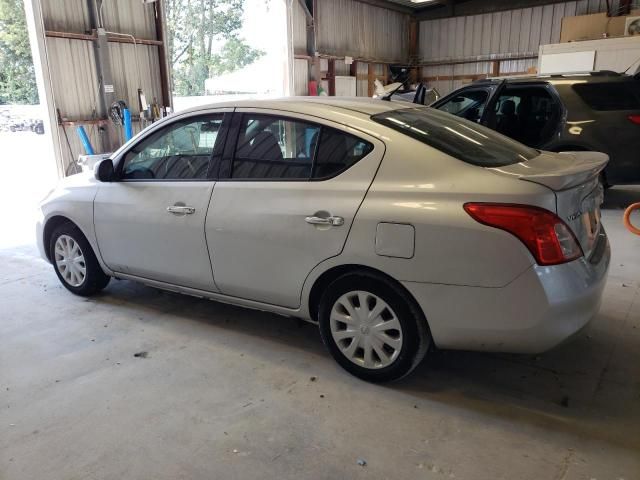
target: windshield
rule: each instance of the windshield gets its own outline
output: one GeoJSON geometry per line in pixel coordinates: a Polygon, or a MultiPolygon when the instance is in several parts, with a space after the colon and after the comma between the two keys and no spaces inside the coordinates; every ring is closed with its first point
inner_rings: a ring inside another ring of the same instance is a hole
{"type": "Polygon", "coordinates": [[[410,108],[385,112],[370,117],[375,121],[407,135],[458,159],[467,163],[484,167],[497,167],[509,165],[529,160],[539,155],[539,152],[492,130],[478,124],[432,108],[410,108]]]}

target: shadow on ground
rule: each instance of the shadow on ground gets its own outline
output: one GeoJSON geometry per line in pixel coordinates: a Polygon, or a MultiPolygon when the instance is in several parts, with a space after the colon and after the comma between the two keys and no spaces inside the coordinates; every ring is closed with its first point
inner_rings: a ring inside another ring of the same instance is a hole
{"type": "MultiPolygon", "coordinates": [[[[640,438],[636,435],[640,422],[640,335],[621,337],[623,328],[640,328],[640,314],[631,319],[607,310],[606,304],[591,326],[577,337],[549,352],[536,356],[433,350],[411,376],[400,381],[378,387],[403,392],[414,396],[416,401],[438,402],[470,413],[488,415],[507,421],[522,423],[560,433],[575,435],[614,444],[621,448],[640,449],[640,438]]],[[[109,304],[123,302],[150,313],[144,316],[152,322],[168,311],[163,306],[170,306],[169,312],[177,315],[162,323],[163,328],[180,330],[183,321],[226,329],[247,338],[239,343],[250,346],[255,338],[272,343],[272,347],[262,351],[265,358],[253,360],[269,362],[270,352],[276,355],[280,344],[309,353],[326,368],[334,368],[344,375],[326,351],[315,326],[299,320],[256,311],[247,316],[247,309],[157,290],[125,281],[115,281],[105,293],[91,301],[109,304]]],[[[206,329],[199,328],[199,334],[207,336],[206,329]]]]}

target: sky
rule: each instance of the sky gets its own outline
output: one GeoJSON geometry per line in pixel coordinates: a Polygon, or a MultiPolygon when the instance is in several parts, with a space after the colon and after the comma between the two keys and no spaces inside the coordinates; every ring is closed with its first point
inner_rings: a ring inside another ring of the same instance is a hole
{"type": "Polygon", "coordinates": [[[241,35],[250,46],[263,50],[267,53],[255,63],[240,70],[217,78],[207,84],[207,90],[223,90],[227,88],[234,88],[240,91],[256,91],[260,93],[268,93],[273,96],[282,96],[286,94],[285,88],[287,55],[287,33],[286,0],[245,0],[244,19],[241,35]]]}
{"type": "MultiPolygon", "coordinates": [[[[212,90],[223,90],[228,87],[241,91],[253,91],[257,94],[244,95],[240,97],[263,98],[272,98],[286,96],[287,66],[287,24],[286,5],[289,0],[245,0],[244,19],[241,35],[250,46],[263,50],[267,53],[259,60],[253,64],[230,74],[226,74],[205,83],[212,90]]],[[[174,109],[179,111],[202,103],[205,97],[174,97],[174,109]]],[[[222,101],[239,98],[238,96],[216,95],[215,99],[210,96],[206,96],[207,101],[222,101]]]]}

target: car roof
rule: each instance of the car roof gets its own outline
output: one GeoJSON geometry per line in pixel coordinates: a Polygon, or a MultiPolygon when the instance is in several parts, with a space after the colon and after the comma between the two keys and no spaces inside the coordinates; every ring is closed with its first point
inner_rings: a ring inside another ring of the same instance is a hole
{"type": "Polygon", "coordinates": [[[273,99],[258,99],[236,100],[199,105],[177,112],[181,114],[216,108],[260,108],[286,111],[296,113],[316,115],[323,113],[330,114],[332,109],[344,110],[367,117],[377,114],[404,108],[417,107],[421,106],[403,101],[387,101],[363,97],[322,97],[289,97],[273,99]]]}
{"type": "Polygon", "coordinates": [[[633,76],[610,71],[591,71],[593,72],[556,74],[548,75],[523,75],[515,76],[495,77],[474,81],[473,85],[490,84],[499,83],[503,81],[516,84],[521,83],[563,83],[574,80],[581,83],[599,82],[597,83],[626,81],[634,78],[633,76]]]}

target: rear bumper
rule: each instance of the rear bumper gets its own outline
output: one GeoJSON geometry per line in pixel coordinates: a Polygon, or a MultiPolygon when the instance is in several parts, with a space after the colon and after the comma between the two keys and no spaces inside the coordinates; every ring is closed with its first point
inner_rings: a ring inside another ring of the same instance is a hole
{"type": "Polygon", "coordinates": [[[582,258],[569,263],[553,266],[533,266],[505,287],[499,288],[486,288],[404,282],[404,286],[412,293],[422,308],[428,321],[435,344],[441,348],[519,353],[538,353],[551,349],[580,331],[598,312],[610,262],[610,247],[603,228],[597,247],[589,259],[582,258]]]}

